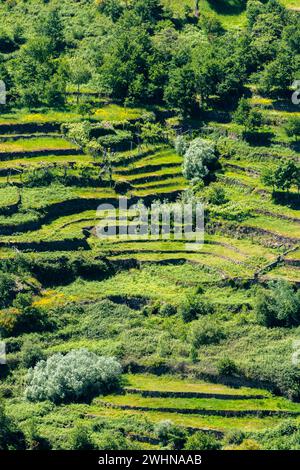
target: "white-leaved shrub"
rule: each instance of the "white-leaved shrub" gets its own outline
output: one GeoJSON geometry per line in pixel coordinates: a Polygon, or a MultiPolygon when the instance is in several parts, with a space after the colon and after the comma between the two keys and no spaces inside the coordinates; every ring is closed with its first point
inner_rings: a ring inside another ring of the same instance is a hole
{"type": "Polygon", "coordinates": [[[190,144],[184,155],[183,170],[183,174],[185,178],[195,183],[202,181],[208,176],[211,170],[215,167],[217,160],[214,144],[201,138],[195,138],[190,144]]]}
{"type": "Polygon", "coordinates": [[[45,360],[40,361],[35,367],[29,370],[27,380],[27,387],[25,391],[25,397],[31,401],[40,401],[49,400],[55,403],[88,400],[99,394],[105,393],[113,390],[118,387],[122,370],[120,364],[113,358],[100,356],[85,349],[81,349],[72,351],[64,355],[60,354],[56,354],[45,360]]]}

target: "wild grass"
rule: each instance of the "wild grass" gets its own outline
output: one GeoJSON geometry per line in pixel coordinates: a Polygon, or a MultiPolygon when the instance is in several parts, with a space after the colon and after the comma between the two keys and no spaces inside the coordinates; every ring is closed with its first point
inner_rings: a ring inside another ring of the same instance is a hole
{"type": "Polygon", "coordinates": [[[23,152],[37,150],[41,150],[48,149],[46,150],[57,149],[75,149],[76,145],[72,144],[72,143],[61,138],[44,137],[42,138],[26,139],[22,140],[7,142],[0,142],[0,152],[23,152]]]}

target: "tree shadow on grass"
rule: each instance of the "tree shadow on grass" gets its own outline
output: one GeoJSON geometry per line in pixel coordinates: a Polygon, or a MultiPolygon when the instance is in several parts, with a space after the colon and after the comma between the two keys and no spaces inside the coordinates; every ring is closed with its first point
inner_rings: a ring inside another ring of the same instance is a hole
{"type": "Polygon", "coordinates": [[[245,0],[208,0],[208,2],[210,6],[217,14],[226,15],[237,15],[243,12],[246,8],[247,1],[245,0]]]}

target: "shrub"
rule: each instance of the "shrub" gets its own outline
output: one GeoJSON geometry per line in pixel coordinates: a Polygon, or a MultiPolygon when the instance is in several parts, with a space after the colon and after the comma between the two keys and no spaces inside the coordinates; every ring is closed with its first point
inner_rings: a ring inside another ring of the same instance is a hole
{"type": "Polygon", "coordinates": [[[253,439],[245,439],[237,449],[239,450],[243,450],[254,451],[261,450],[261,447],[257,441],[253,439]]]}
{"type": "Polygon", "coordinates": [[[107,450],[111,451],[124,450],[134,450],[134,445],[128,441],[122,432],[113,431],[105,431],[99,435],[99,439],[97,439],[97,450],[107,450]]]}
{"type": "Polygon", "coordinates": [[[51,448],[50,442],[48,440],[41,436],[37,428],[36,422],[33,420],[29,420],[25,428],[26,449],[29,450],[39,451],[42,450],[50,450],[51,448]]]}
{"type": "Polygon", "coordinates": [[[161,316],[165,317],[169,317],[175,315],[177,312],[176,307],[170,304],[166,303],[164,303],[160,308],[159,312],[161,316]]]}
{"type": "Polygon", "coordinates": [[[238,430],[236,431],[230,431],[226,436],[225,442],[231,445],[240,445],[243,441],[245,439],[245,435],[242,431],[238,430]]]}
{"type": "Polygon", "coordinates": [[[198,450],[202,451],[209,450],[220,450],[221,448],[221,443],[211,434],[206,433],[202,432],[197,432],[188,438],[184,448],[186,450],[198,450]]]}
{"type": "Polygon", "coordinates": [[[164,420],[166,421],[161,421],[155,426],[154,431],[155,434],[160,441],[163,446],[171,445],[172,448],[178,450],[182,449],[186,441],[187,436],[185,431],[177,426],[173,424],[173,422],[169,420],[164,420]]]}
{"type": "Polygon", "coordinates": [[[47,361],[40,361],[34,368],[29,370],[27,380],[27,387],[25,391],[25,395],[28,400],[35,401],[51,400],[55,403],[88,400],[99,394],[107,392],[116,389],[119,385],[119,381],[121,374],[121,366],[115,359],[107,357],[100,357],[86,349],[72,350],[64,356],[61,354],[56,354],[47,359],[47,361]]]}
{"type": "Polygon", "coordinates": [[[213,185],[210,189],[208,193],[208,197],[207,199],[210,204],[217,205],[217,206],[222,205],[228,202],[228,198],[226,197],[226,193],[223,187],[218,185],[213,185]]]}
{"type": "Polygon", "coordinates": [[[3,312],[0,318],[0,332],[3,336],[18,335],[24,333],[43,331],[51,329],[53,325],[52,325],[46,312],[31,305],[32,301],[32,295],[23,293],[25,294],[18,294],[13,303],[13,306],[3,312]]]}
{"type": "Polygon", "coordinates": [[[220,327],[216,321],[207,321],[207,319],[201,319],[194,323],[193,324],[192,329],[191,334],[192,332],[192,343],[195,348],[198,348],[203,345],[216,344],[220,342],[225,336],[223,331],[220,327]]]}
{"type": "Polygon", "coordinates": [[[41,344],[39,340],[35,338],[31,338],[26,340],[25,339],[21,352],[21,365],[26,368],[31,368],[35,366],[38,362],[46,358],[45,354],[42,349],[41,344]]]}
{"type": "Polygon", "coordinates": [[[295,138],[297,141],[300,135],[300,118],[298,117],[290,117],[288,121],[285,126],[285,131],[288,137],[295,138]]]}
{"type": "Polygon", "coordinates": [[[234,361],[227,357],[223,357],[225,358],[220,359],[217,365],[218,374],[226,376],[231,376],[235,375],[238,371],[238,368],[234,361]]]}
{"type": "Polygon", "coordinates": [[[198,296],[189,296],[186,301],[180,308],[180,313],[183,319],[186,323],[190,322],[202,315],[206,315],[212,313],[213,313],[213,306],[209,302],[205,302],[201,300],[198,296]]]}
{"type": "Polygon", "coordinates": [[[192,183],[198,183],[196,182],[207,180],[210,173],[216,169],[217,158],[214,147],[212,143],[200,138],[197,138],[190,143],[189,147],[184,156],[183,170],[183,174],[185,178],[192,181],[192,183]]]}
{"type": "Polygon", "coordinates": [[[0,451],[7,450],[21,450],[25,448],[25,442],[23,433],[17,428],[13,420],[6,415],[4,407],[0,401],[0,451]]]}
{"type": "Polygon", "coordinates": [[[87,427],[83,426],[77,426],[73,431],[71,435],[70,444],[70,449],[73,450],[95,450],[95,444],[91,436],[91,434],[87,427]]]}
{"type": "Polygon", "coordinates": [[[293,288],[285,281],[279,281],[277,282],[273,282],[269,284],[269,289],[262,291],[258,297],[256,307],[257,320],[261,324],[268,327],[282,326],[286,327],[295,326],[300,324],[300,298],[299,291],[295,292],[293,288]]]}
{"type": "Polygon", "coordinates": [[[184,156],[189,146],[189,143],[186,137],[182,135],[181,135],[177,137],[175,141],[175,149],[179,156],[184,156]]]}
{"type": "Polygon", "coordinates": [[[8,306],[11,302],[14,296],[14,292],[16,287],[15,284],[14,277],[9,274],[5,273],[1,272],[3,273],[0,273],[0,308],[4,308],[8,306]]]}

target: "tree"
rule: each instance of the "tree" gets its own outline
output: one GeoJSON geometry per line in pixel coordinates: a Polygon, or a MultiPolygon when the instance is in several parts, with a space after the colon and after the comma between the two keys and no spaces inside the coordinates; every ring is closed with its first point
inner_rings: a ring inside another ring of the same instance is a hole
{"type": "Polygon", "coordinates": [[[152,144],[162,142],[164,139],[164,130],[161,124],[148,122],[144,124],[141,128],[141,132],[140,136],[143,141],[152,144]]]}
{"type": "Polygon", "coordinates": [[[42,348],[42,346],[40,342],[37,338],[30,338],[32,339],[25,340],[22,347],[21,354],[21,363],[23,367],[28,368],[34,367],[38,362],[46,358],[46,356],[42,348]]]}
{"type": "Polygon", "coordinates": [[[257,319],[259,323],[267,327],[273,327],[280,326],[285,327],[298,326],[300,323],[300,293],[296,291],[285,281],[277,281],[269,284],[268,289],[261,291],[257,299],[256,309],[257,319]]]}
{"type": "Polygon", "coordinates": [[[75,57],[69,61],[69,75],[71,83],[77,86],[77,105],[79,101],[80,87],[82,85],[88,83],[91,78],[91,72],[89,67],[85,61],[79,58],[75,57]]]}
{"type": "Polygon", "coordinates": [[[64,76],[60,67],[60,61],[52,56],[52,49],[51,40],[44,36],[38,36],[30,39],[20,50],[18,56],[9,63],[10,73],[13,78],[14,90],[18,97],[20,105],[32,107],[42,105],[52,105],[63,104],[65,99],[65,81],[64,76]]]}
{"type": "Polygon", "coordinates": [[[244,97],[242,97],[239,101],[238,106],[233,116],[234,121],[238,124],[242,125],[246,125],[245,124],[249,116],[251,110],[251,106],[248,100],[244,97]]]}
{"type": "Polygon", "coordinates": [[[34,368],[29,370],[27,380],[27,387],[25,391],[26,398],[31,401],[37,401],[50,400],[56,403],[73,401],[88,400],[99,394],[118,388],[121,374],[121,366],[115,359],[107,357],[101,357],[85,349],[80,349],[71,351],[64,356],[61,354],[56,354],[52,356],[45,361],[40,361],[34,368]]]}
{"type": "Polygon", "coordinates": [[[248,0],[247,5],[246,13],[248,24],[249,27],[252,28],[256,21],[258,16],[264,12],[264,5],[258,0],[248,0]]]}
{"type": "Polygon", "coordinates": [[[297,141],[300,136],[300,118],[298,117],[290,117],[285,126],[285,131],[288,137],[293,138],[297,141]]]}
{"type": "Polygon", "coordinates": [[[259,88],[261,92],[266,94],[278,96],[283,95],[289,88],[293,80],[295,72],[296,72],[295,57],[292,53],[284,49],[280,51],[275,59],[267,64],[264,69],[260,75],[259,84],[259,88]]]}
{"type": "Polygon", "coordinates": [[[148,83],[149,59],[152,47],[149,34],[143,26],[130,26],[121,22],[118,26],[115,33],[112,38],[110,46],[104,58],[104,62],[101,71],[101,75],[104,86],[113,97],[124,100],[146,102],[148,98],[148,83]]]}
{"type": "Polygon", "coordinates": [[[274,169],[270,168],[265,171],[262,176],[262,180],[264,184],[273,188],[273,192],[276,188],[277,189],[285,191],[289,191],[294,184],[298,187],[299,180],[300,168],[294,161],[290,160],[284,160],[274,169]]]}
{"type": "Polygon", "coordinates": [[[65,45],[64,30],[64,26],[61,17],[59,8],[55,6],[56,7],[50,7],[46,14],[43,14],[38,22],[37,30],[37,34],[43,36],[49,40],[51,50],[54,55],[59,55],[64,49],[65,45]]]}
{"type": "Polygon", "coordinates": [[[238,372],[238,368],[236,364],[233,360],[226,356],[224,357],[218,361],[217,366],[218,373],[221,375],[228,376],[233,376],[238,372]]]}
{"type": "Polygon", "coordinates": [[[164,11],[163,6],[160,0],[134,0],[133,10],[140,18],[143,23],[148,22],[153,24],[157,22],[162,19],[164,15],[164,11]]]}
{"type": "Polygon", "coordinates": [[[196,89],[195,76],[193,71],[189,64],[181,68],[173,68],[170,72],[168,84],[167,84],[165,89],[164,98],[168,105],[179,109],[182,113],[184,117],[191,115],[195,109],[196,105],[196,89]]]}
{"type": "Polygon", "coordinates": [[[293,184],[294,184],[300,169],[292,160],[287,160],[289,161],[283,161],[278,167],[275,172],[275,182],[277,188],[282,190],[285,191],[289,191],[293,184]]]}
{"type": "Polygon", "coordinates": [[[100,12],[101,13],[109,17],[115,22],[120,18],[124,10],[124,8],[122,4],[121,4],[119,0],[97,0],[96,3],[100,12]]]}
{"type": "Polygon", "coordinates": [[[176,137],[174,145],[175,147],[175,149],[178,154],[179,155],[183,157],[189,147],[189,143],[187,137],[183,135],[180,135],[176,137]]]}
{"type": "Polygon", "coordinates": [[[183,169],[183,174],[185,178],[195,183],[201,181],[205,181],[212,171],[216,169],[217,160],[217,156],[213,144],[210,142],[200,138],[197,138],[190,143],[189,147],[184,156],[183,169]]]}
{"type": "Polygon", "coordinates": [[[252,108],[249,102],[246,98],[242,97],[239,102],[237,109],[233,116],[234,120],[236,123],[244,126],[245,131],[253,131],[262,125],[263,121],[262,114],[257,110],[252,108]]]}

